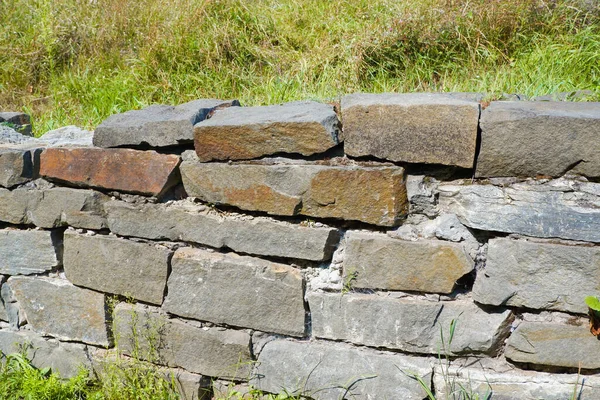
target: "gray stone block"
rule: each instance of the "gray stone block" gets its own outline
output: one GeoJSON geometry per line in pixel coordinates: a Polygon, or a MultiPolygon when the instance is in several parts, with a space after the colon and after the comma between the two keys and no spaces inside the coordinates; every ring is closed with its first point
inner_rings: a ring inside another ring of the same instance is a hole
{"type": "Polygon", "coordinates": [[[356,344],[393,349],[417,353],[442,354],[463,354],[494,353],[509,333],[512,316],[510,310],[488,313],[469,301],[451,301],[447,302],[421,301],[354,293],[343,294],[335,293],[309,293],[307,296],[311,313],[313,335],[319,338],[348,341],[356,344]],[[456,320],[453,341],[449,343],[451,323],[456,320]],[[442,331],[444,339],[442,343],[442,331]]]}
{"type": "Polygon", "coordinates": [[[14,129],[8,126],[2,125],[0,123],[0,144],[3,148],[7,145],[11,146],[25,143],[35,141],[35,139],[29,136],[22,134],[18,132],[14,129]]]}
{"type": "Polygon", "coordinates": [[[600,103],[584,102],[504,102],[493,102],[482,112],[480,125],[482,132],[481,150],[478,157],[476,176],[481,177],[510,176],[531,176],[544,175],[558,177],[570,170],[591,178],[600,178],[600,147],[597,142],[600,135],[600,103]]]}
{"type": "Polygon", "coordinates": [[[452,293],[456,280],[473,270],[473,261],[469,258],[460,244],[434,240],[426,240],[410,241],[391,238],[384,234],[356,232],[348,232],[346,236],[346,245],[343,268],[346,281],[352,280],[351,285],[356,288],[365,288],[443,293],[452,293]]]}
{"type": "Polygon", "coordinates": [[[252,107],[231,107],[218,111],[209,119],[200,122],[194,126],[195,148],[200,161],[227,160],[245,160],[278,153],[297,153],[307,156],[317,153],[322,153],[339,144],[342,140],[338,118],[331,105],[308,101],[310,102],[296,102],[279,105],[252,107]]]}
{"type": "Polygon", "coordinates": [[[183,368],[191,372],[214,377],[220,377],[240,380],[247,380],[251,372],[250,337],[249,333],[219,328],[200,328],[178,320],[170,319],[164,314],[142,307],[122,303],[116,307],[114,320],[117,345],[129,355],[136,355],[141,358],[166,366],[183,368]]]}
{"type": "Polygon", "coordinates": [[[285,392],[295,395],[302,395],[321,400],[335,400],[343,398],[362,399],[422,399],[426,397],[425,392],[413,375],[420,376],[427,385],[431,381],[432,371],[431,360],[349,346],[336,343],[318,342],[298,342],[286,340],[275,340],[266,344],[260,353],[252,384],[264,391],[275,393],[285,392]]]}
{"type": "Polygon", "coordinates": [[[151,243],[140,243],[114,237],[100,235],[90,236],[78,234],[72,231],[66,231],[64,237],[64,266],[67,279],[76,285],[100,291],[131,297],[138,300],[161,305],[163,298],[168,272],[168,264],[172,251],[162,246],[151,243]]]}
{"type": "Polygon", "coordinates": [[[20,133],[27,136],[32,136],[32,129],[30,116],[28,114],[20,112],[0,112],[0,123],[8,123],[13,128],[20,133]]]}
{"type": "Polygon", "coordinates": [[[199,243],[217,248],[227,248],[243,253],[319,261],[330,259],[340,236],[337,229],[308,227],[257,217],[252,219],[223,216],[208,212],[205,207],[186,202],[171,205],[153,204],[136,205],[118,201],[110,201],[104,207],[108,216],[108,225],[111,231],[119,235],[139,237],[155,240],[176,240],[199,243]]]}
{"type": "Polygon", "coordinates": [[[40,147],[69,147],[67,146],[86,147],[93,146],[92,141],[94,132],[82,129],[76,126],[71,125],[49,131],[39,137],[38,139],[40,147]]]}
{"type": "Polygon", "coordinates": [[[0,253],[2,256],[0,260],[0,273],[8,275],[28,275],[46,272],[58,267],[61,263],[60,255],[62,251],[61,236],[59,232],[44,231],[38,230],[23,230],[5,229],[0,231],[0,253]]]}
{"type": "Polygon", "coordinates": [[[475,154],[480,103],[438,93],[386,93],[384,94],[354,94],[343,97],[341,104],[344,128],[345,144],[345,152],[352,156],[371,156],[401,162],[439,164],[457,166],[465,168],[473,168],[475,154]]]}
{"type": "Polygon", "coordinates": [[[191,248],[181,248],[174,254],[172,261],[172,270],[168,282],[168,294],[162,307],[168,312],[183,317],[295,336],[303,336],[305,331],[305,319],[303,281],[300,271],[289,266],[251,257],[217,253],[191,248]]]}
{"type": "Polygon", "coordinates": [[[42,277],[11,277],[7,282],[22,311],[26,314],[28,322],[35,332],[69,341],[79,341],[91,344],[106,346],[110,345],[107,330],[107,318],[105,314],[105,298],[103,294],[74,286],[66,280],[42,277]]]}
{"type": "Polygon", "coordinates": [[[102,147],[137,146],[148,145],[154,147],[174,146],[193,142],[193,126],[204,119],[217,108],[240,104],[237,100],[227,101],[212,99],[200,99],[176,106],[158,105],[153,105],[141,110],[134,110],[110,116],[97,127],[94,133],[93,142],[95,146],[102,147]]]}
{"type": "Polygon", "coordinates": [[[27,150],[20,150],[0,149],[0,186],[7,188],[9,188],[28,181],[34,178],[33,155],[31,151],[27,150]]]}

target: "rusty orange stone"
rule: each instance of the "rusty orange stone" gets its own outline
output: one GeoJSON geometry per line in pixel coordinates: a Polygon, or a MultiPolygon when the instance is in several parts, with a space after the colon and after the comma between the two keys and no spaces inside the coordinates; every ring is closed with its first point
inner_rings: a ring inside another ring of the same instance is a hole
{"type": "Polygon", "coordinates": [[[79,187],[89,187],[127,192],[137,194],[158,196],[180,181],[180,175],[178,171],[180,156],[161,154],[154,151],[144,151],[129,149],[73,148],[48,148],[43,151],[40,157],[40,175],[52,181],[62,182],[79,187]]]}

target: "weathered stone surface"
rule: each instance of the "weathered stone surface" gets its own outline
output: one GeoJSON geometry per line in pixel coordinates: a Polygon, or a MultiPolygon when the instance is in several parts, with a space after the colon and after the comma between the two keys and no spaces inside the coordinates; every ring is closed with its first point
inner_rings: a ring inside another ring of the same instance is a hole
{"type": "Polygon", "coordinates": [[[27,114],[20,112],[0,112],[0,123],[7,123],[12,124],[15,130],[26,136],[32,136],[32,130],[30,116],[27,114]]]}
{"type": "Polygon", "coordinates": [[[94,133],[93,142],[95,146],[103,147],[134,146],[148,145],[155,147],[173,146],[193,142],[193,126],[204,119],[217,108],[240,104],[237,100],[227,101],[212,99],[200,99],[176,106],[158,105],[153,105],[141,110],[134,110],[110,116],[97,127],[94,133]]]}
{"type": "MultiPolygon", "coordinates": [[[[513,233],[545,238],[558,238],[596,242],[600,242],[600,196],[591,192],[582,192],[564,191],[547,187],[523,184],[505,188],[488,185],[467,185],[463,186],[447,185],[440,186],[440,206],[444,209],[457,214],[462,223],[475,229],[513,233]]],[[[587,183],[587,185],[598,187],[598,183],[587,183]]]]}
{"type": "Polygon", "coordinates": [[[11,191],[0,188],[0,221],[16,224],[31,224],[44,228],[53,228],[67,225],[78,228],[97,229],[102,229],[106,227],[106,223],[104,215],[103,203],[107,201],[109,197],[99,192],[92,190],[55,187],[41,190],[20,188],[11,191]]]}
{"type": "Polygon", "coordinates": [[[426,240],[410,241],[391,238],[383,234],[376,233],[348,232],[346,236],[346,246],[344,264],[344,275],[346,279],[353,278],[352,285],[357,288],[372,288],[394,290],[419,291],[441,293],[452,293],[456,280],[473,270],[473,261],[468,257],[460,244],[433,240],[426,240]]]}
{"type": "Polygon", "coordinates": [[[165,371],[166,379],[170,382],[174,382],[176,390],[182,400],[211,400],[211,378],[201,375],[190,373],[181,369],[169,369],[165,371]]]}
{"type": "Polygon", "coordinates": [[[155,153],[155,151],[143,151],[127,149],[69,148],[47,148],[40,155],[40,175],[52,181],[63,182],[75,186],[99,188],[109,190],[117,190],[130,193],[159,196],[179,181],[178,167],[180,160],[179,156],[155,153]]]}
{"type": "Polygon", "coordinates": [[[71,125],[49,131],[39,137],[38,140],[41,147],[63,147],[67,146],[88,147],[92,146],[93,133],[94,132],[82,129],[76,126],[71,125]]]}
{"type": "Polygon", "coordinates": [[[2,301],[3,311],[2,319],[8,322],[12,330],[17,330],[26,323],[26,317],[24,313],[20,313],[19,306],[15,297],[14,296],[10,287],[5,280],[8,277],[3,277],[3,282],[0,288],[0,296],[2,301]]]}
{"type": "Polygon", "coordinates": [[[511,311],[488,313],[471,302],[452,301],[448,302],[420,301],[354,293],[347,294],[314,292],[307,295],[312,318],[312,334],[320,338],[349,341],[353,343],[418,353],[443,354],[461,354],[492,353],[502,344],[502,340],[508,335],[512,318],[511,311]],[[447,344],[452,320],[456,320],[455,332],[451,345],[447,344]],[[441,339],[440,330],[444,332],[446,350],[441,339]]]}
{"type": "Polygon", "coordinates": [[[324,152],[340,143],[343,139],[341,138],[338,118],[331,105],[314,102],[295,102],[281,105],[254,107],[231,107],[216,112],[213,117],[196,124],[194,128],[195,148],[200,161],[225,160],[244,160],[277,153],[298,153],[306,156],[324,152]]]}
{"type": "Polygon", "coordinates": [[[108,346],[109,342],[105,309],[105,295],[74,286],[66,280],[41,277],[11,277],[7,282],[33,330],[44,335],[52,336],[63,340],[78,341],[93,344],[108,346]]]}
{"type": "Polygon", "coordinates": [[[28,181],[34,178],[33,157],[32,152],[28,150],[18,150],[0,149],[0,186],[9,188],[28,181]]]}
{"type": "Polygon", "coordinates": [[[480,177],[507,176],[534,176],[539,175],[560,176],[570,170],[588,177],[596,178],[600,177],[600,147],[597,142],[600,135],[600,103],[584,102],[503,102],[493,102],[481,114],[481,127],[482,133],[481,148],[478,158],[476,175],[480,177]]]}
{"type": "Polygon", "coordinates": [[[479,103],[442,94],[424,93],[397,94],[387,93],[385,94],[353,94],[344,97],[341,103],[345,141],[345,152],[352,156],[371,156],[395,161],[417,163],[430,163],[457,166],[465,168],[473,168],[476,146],[478,122],[480,107],[479,103]]]}
{"type": "Polygon", "coordinates": [[[78,234],[72,231],[66,231],[64,235],[64,267],[67,278],[74,284],[100,291],[132,297],[139,300],[155,304],[162,304],[168,273],[168,261],[171,253],[169,249],[150,243],[141,243],[113,237],[100,235],[90,236],[78,234]]]}
{"type": "Polygon", "coordinates": [[[252,384],[265,391],[279,393],[283,390],[290,394],[301,394],[320,400],[336,400],[341,398],[364,399],[423,399],[427,395],[412,374],[422,377],[424,382],[430,382],[432,370],[430,364],[431,360],[353,347],[336,343],[308,342],[297,342],[286,340],[276,340],[267,343],[260,353],[252,384]]]}
{"type": "Polygon", "coordinates": [[[61,264],[60,256],[62,249],[61,236],[59,232],[31,230],[21,230],[5,229],[0,231],[0,273],[8,275],[27,275],[45,272],[57,267],[61,264]]]}
{"type": "Polygon", "coordinates": [[[0,330],[0,351],[4,354],[12,354],[20,352],[22,345],[27,349],[26,353],[28,358],[34,366],[41,369],[48,367],[54,372],[58,373],[63,378],[70,378],[78,375],[80,365],[88,369],[92,366],[87,354],[87,346],[75,343],[66,343],[55,340],[47,340],[32,332],[23,331],[19,332],[0,330]]]}
{"type": "Polygon", "coordinates": [[[163,306],[167,312],[184,317],[277,333],[296,336],[303,336],[305,331],[305,317],[303,293],[303,279],[299,270],[289,266],[251,257],[228,254],[215,253],[191,248],[182,248],[177,251],[172,259],[172,270],[168,282],[168,293],[163,306]]]}
{"type": "Polygon", "coordinates": [[[156,240],[157,239],[178,240],[198,243],[217,248],[226,247],[238,252],[261,255],[321,261],[330,259],[339,238],[339,232],[332,228],[305,227],[258,217],[251,220],[220,216],[202,210],[206,207],[185,202],[168,206],[157,204],[134,205],[118,201],[112,201],[104,205],[108,215],[108,225],[111,231],[122,236],[133,236],[156,240]]]}
{"type": "Polygon", "coordinates": [[[20,133],[8,126],[0,125],[0,145],[13,145],[25,143],[34,140],[33,138],[20,133]]]}
{"type": "Polygon", "coordinates": [[[180,367],[192,372],[215,377],[221,377],[239,380],[247,380],[250,374],[250,337],[248,333],[241,331],[227,330],[220,328],[199,328],[177,320],[167,318],[164,314],[137,306],[122,303],[116,307],[115,312],[116,339],[119,345],[128,354],[135,352],[144,359],[148,359],[163,365],[174,367],[180,367]]]}
{"type": "Polygon", "coordinates": [[[487,259],[485,269],[478,272],[473,291],[473,299],[482,304],[504,305],[537,309],[554,310],[581,313],[587,313],[588,308],[584,301],[585,297],[591,293],[597,293],[600,288],[600,247],[574,246],[546,243],[537,243],[524,240],[514,240],[500,238],[489,240],[487,259]]]}
{"type": "Polygon", "coordinates": [[[403,168],[391,166],[378,167],[354,165],[343,166],[307,164],[212,164],[187,161],[181,164],[182,177],[187,194],[215,204],[228,204],[245,210],[262,211],[275,215],[301,215],[324,218],[335,218],[360,221],[376,225],[391,226],[398,225],[408,208],[403,168]]]}
{"type": "Polygon", "coordinates": [[[506,358],[515,362],[553,366],[589,369],[600,369],[600,359],[598,355],[600,351],[600,340],[590,333],[588,326],[577,326],[554,323],[532,322],[522,322],[508,339],[505,354],[506,358]]]}

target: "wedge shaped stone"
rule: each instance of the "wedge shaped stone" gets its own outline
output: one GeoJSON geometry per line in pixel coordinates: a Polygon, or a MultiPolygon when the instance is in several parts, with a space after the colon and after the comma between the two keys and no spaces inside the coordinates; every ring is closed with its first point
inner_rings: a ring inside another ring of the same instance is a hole
{"type": "Polygon", "coordinates": [[[134,110],[110,116],[97,127],[94,133],[93,142],[95,146],[102,147],[141,146],[145,145],[156,147],[174,146],[191,143],[193,139],[193,125],[205,119],[218,108],[240,104],[237,100],[227,101],[212,99],[200,99],[176,106],[158,105],[153,105],[141,110],[134,110]]]}
{"type": "Polygon", "coordinates": [[[513,176],[560,176],[569,170],[591,178],[600,178],[600,148],[598,142],[600,135],[600,103],[584,102],[520,102],[503,101],[491,103],[482,113],[481,118],[482,141],[477,163],[476,175],[480,177],[513,176]]]}
{"type": "Polygon", "coordinates": [[[66,276],[73,284],[104,292],[127,296],[153,304],[162,304],[168,273],[168,264],[171,251],[161,246],[150,243],[141,243],[113,237],[100,235],[90,236],[79,234],[72,231],[66,231],[64,237],[64,265],[66,276]]]}
{"type": "Polygon", "coordinates": [[[115,330],[117,341],[126,354],[137,354],[143,359],[149,360],[166,366],[183,368],[191,372],[214,377],[228,378],[243,381],[249,378],[251,369],[250,336],[247,332],[216,328],[199,328],[178,320],[168,318],[166,314],[137,305],[132,305],[121,303],[115,309],[115,330]]]}
{"type": "Polygon", "coordinates": [[[225,160],[245,160],[278,153],[298,153],[306,156],[324,152],[340,143],[342,139],[340,135],[339,120],[331,105],[314,102],[295,102],[281,105],[250,107],[231,107],[216,112],[211,118],[198,123],[194,126],[195,148],[200,161],[225,160]]]}
{"type": "Polygon", "coordinates": [[[33,153],[31,150],[22,150],[0,149],[0,186],[2,187],[9,188],[28,181],[34,178],[33,153]]]}
{"type": "Polygon", "coordinates": [[[303,279],[299,270],[289,266],[251,257],[216,253],[190,248],[183,248],[176,251],[172,261],[172,270],[168,282],[168,294],[162,307],[168,312],[183,317],[295,336],[303,336],[305,331],[305,321],[303,279]]]}
{"type": "Polygon", "coordinates": [[[24,230],[4,229],[0,231],[0,273],[8,275],[28,275],[42,273],[49,271],[59,266],[63,262],[59,257],[62,252],[62,241],[61,234],[57,232],[33,230],[24,230]]]}
{"type": "Polygon", "coordinates": [[[96,188],[108,190],[117,190],[129,193],[158,196],[179,182],[178,166],[181,159],[176,155],[160,154],[154,151],[143,151],[128,149],[70,148],[47,148],[40,155],[40,175],[52,181],[60,182],[75,186],[96,188]]]}
{"type": "Polygon", "coordinates": [[[387,93],[383,94],[354,94],[343,97],[341,104],[344,128],[345,152],[352,156],[372,156],[384,159],[401,162],[439,164],[469,168],[473,168],[475,154],[480,106],[478,102],[443,94],[425,93],[387,93]]]}
{"type": "Polygon", "coordinates": [[[76,287],[66,280],[42,277],[10,277],[7,283],[22,310],[27,316],[27,321],[35,332],[69,341],[79,341],[91,344],[106,346],[110,345],[107,330],[107,317],[105,313],[105,298],[104,294],[76,287]]]}

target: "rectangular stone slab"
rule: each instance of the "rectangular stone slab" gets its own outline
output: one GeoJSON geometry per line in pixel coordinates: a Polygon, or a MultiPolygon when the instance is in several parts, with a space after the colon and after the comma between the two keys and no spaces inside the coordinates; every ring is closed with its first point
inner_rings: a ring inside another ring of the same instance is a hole
{"type": "Polygon", "coordinates": [[[330,259],[339,239],[339,232],[332,228],[306,227],[259,217],[246,219],[216,215],[208,212],[201,212],[199,207],[189,203],[169,205],[153,204],[135,205],[118,201],[112,201],[104,205],[108,215],[108,225],[111,231],[122,236],[141,237],[154,240],[163,239],[198,243],[217,248],[226,247],[235,251],[250,254],[320,261],[330,259]]]}
{"type": "Polygon", "coordinates": [[[482,304],[513,306],[544,310],[553,310],[585,314],[589,310],[584,301],[586,296],[597,292],[600,287],[600,247],[576,246],[496,238],[489,241],[487,258],[484,269],[479,271],[473,288],[473,299],[482,304]]]}
{"type": "Polygon", "coordinates": [[[162,307],[168,312],[183,317],[295,336],[303,336],[305,332],[304,283],[300,271],[289,266],[251,257],[217,253],[191,248],[178,249],[172,259],[172,270],[168,282],[168,294],[162,307]]]}
{"type": "Polygon", "coordinates": [[[356,288],[362,288],[413,291],[437,293],[451,293],[457,280],[473,270],[474,263],[466,254],[461,244],[434,240],[426,240],[410,241],[392,238],[384,234],[374,233],[355,232],[349,231],[346,236],[346,244],[343,267],[345,281],[352,279],[351,285],[356,288]]]}
{"type": "Polygon", "coordinates": [[[180,162],[180,157],[176,155],[160,154],[154,151],[143,151],[126,149],[70,148],[47,148],[40,155],[40,175],[50,180],[74,186],[97,188],[107,190],[117,190],[129,193],[158,196],[179,182],[178,166],[180,162]]]}
{"type": "Polygon", "coordinates": [[[0,147],[0,186],[7,188],[9,188],[28,181],[34,178],[33,152],[29,150],[21,150],[1,149],[0,147]]]}
{"type": "Polygon", "coordinates": [[[62,340],[83,342],[103,346],[110,345],[107,329],[107,323],[105,295],[86,289],[76,287],[66,280],[42,277],[11,277],[7,282],[22,311],[27,315],[27,321],[35,332],[55,337],[62,340]]]}
{"type": "Polygon", "coordinates": [[[310,102],[296,102],[279,105],[252,107],[232,107],[217,111],[211,118],[200,122],[194,126],[195,149],[200,161],[225,160],[245,160],[278,153],[294,153],[306,156],[324,152],[340,143],[343,139],[340,134],[339,120],[332,106],[326,104],[310,102]]]}
{"type": "Polygon", "coordinates": [[[291,395],[302,395],[321,400],[337,400],[341,398],[362,400],[375,399],[388,399],[421,400],[426,398],[426,393],[412,374],[416,374],[428,385],[431,380],[431,359],[412,357],[395,353],[388,353],[331,342],[301,342],[279,339],[267,343],[259,354],[253,379],[250,383],[261,390],[274,393],[286,392],[291,395]]]}
{"type": "Polygon", "coordinates": [[[319,338],[348,341],[357,344],[417,353],[442,354],[470,354],[493,353],[501,346],[504,339],[509,333],[512,316],[510,310],[488,313],[469,301],[462,302],[456,301],[442,302],[401,299],[368,294],[350,293],[322,293],[312,292],[307,295],[312,318],[312,333],[319,338]],[[448,344],[451,320],[456,320],[455,334],[452,343],[448,344]],[[444,334],[445,348],[441,336],[441,330],[444,334]]]}
{"type": "Polygon", "coordinates": [[[370,156],[400,162],[438,164],[472,168],[474,163],[480,107],[479,103],[443,94],[425,93],[385,93],[383,94],[353,94],[343,97],[341,104],[346,154],[357,157],[370,156]]]}
{"type": "Polygon", "coordinates": [[[559,176],[570,170],[591,178],[600,178],[600,103],[586,102],[522,102],[503,101],[491,103],[481,114],[481,149],[478,157],[476,176],[481,177],[514,176],[534,176],[538,175],[559,176]]]}
{"type": "Polygon", "coordinates": [[[187,194],[211,203],[230,205],[245,210],[265,212],[272,215],[282,215],[287,216],[300,215],[322,218],[332,218],[359,221],[375,225],[390,226],[398,225],[408,210],[405,181],[405,172],[403,168],[391,166],[331,165],[320,165],[308,163],[290,163],[271,164],[265,163],[243,164],[202,163],[190,161],[184,161],[181,166],[182,178],[187,194]]]}
{"type": "Polygon", "coordinates": [[[161,305],[168,275],[168,264],[171,253],[170,249],[151,243],[140,243],[114,237],[101,235],[89,236],[76,233],[72,231],[66,231],[64,237],[64,266],[67,279],[77,285],[100,291],[126,296],[130,296],[138,300],[161,305]]]}
{"type": "Polygon", "coordinates": [[[145,145],[155,147],[176,146],[193,142],[193,126],[204,119],[217,108],[240,104],[237,100],[227,101],[212,99],[200,99],[176,106],[160,105],[152,105],[141,110],[134,110],[119,114],[112,115],[102,122],[95,130],[93,140],[95,146],[102,147],[141,146],[145,145]]]}
{"type": "Polygon", "coordinates": [[[59,257],[62,252],[62,240],[60,232],[45,231],[37,230],[24,230],[4,229],[0,231],[0,273],[8,275],[27,275],[43,273],[51,270],[61,265],[62,261],[59,257]]]}

